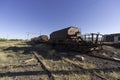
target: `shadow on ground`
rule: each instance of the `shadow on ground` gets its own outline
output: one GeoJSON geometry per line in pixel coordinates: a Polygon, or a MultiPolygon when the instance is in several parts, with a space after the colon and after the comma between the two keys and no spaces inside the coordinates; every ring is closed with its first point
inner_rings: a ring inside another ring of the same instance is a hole
{"type": "Polygon", "coordinates": [[[24,51],[22,53],[26,55],[29,54],[30,54],[34,51],[38,53],[43,57],[49,59],[57,60],[61,59],[62,56],[67,57],[71,57],[72,55],[72,57],[77,54],[79,53],[73,52],[69,51],[71,50],[63,49],[62,47],[58,49],[59,48],[55,48],[50,45],[46,44],[41,44],[35,45],[30,43],[26,43],[30,46],[22,47],[13,46],[15,47],[9,47],[3,50],[6,51],[12,51],[18,53],[20,52],[18,51],[24,51]]]}
{"type": "Polygon", "coordinates": [[[111,42],[103,44],[106,45],[111,46],[115,48],[120,49],[120,42],[115,43],[111,42]]]}
{"type": "MultiPolygon", "coordinates": [[[[45,44],[34,45],[28,44],[31,46],[21,47],[10,47],[6,49],[3,50],[6,51],[12,50],[12,51],[17,53],[22,50],[23,52],[23,54],[32,54],[33,50],[34,51],[38,53],[43,57],[46,59],[60,60],[61,58],[61,57],[65,56],[63,57],[67,57],[69,58],[75,56],[78,52],[77,53],[73,52],[70,51],[70,52],[66,50],[64,51],[65,50],[61,50],[61,51],[56,49],[49,45],[45,44]]],[[[61,74],[68,75],[72,73],[83,74],[87,72],[93,73],[94,71],[99,73],[99,72],[103,71],[104,72],[114,72],[112,71],[118,72],[120,71],[120,67],[115,67],[117,68],[112,67],[114,68],[109,68],[95,69],[97,68],[93,69],[87,69],[71,70],[63,70],[49,71],[54,74],[59,74],[59,75],[61,74]]],[[[41,75],[48,74],[44,71],[24,71],[22,72],[10,72],[0,73],[0,77],[4,77],[6,76],[10,77],[15,76],[22,76],[37,75],[41,75]]],[[[99,58],[101,57],[96,57],[98,58],[99,58]]],[[[105,59],[107,58],[102,58],[105,59]]],[[[97,56],[93,56],[95,57],[97,56]]]]}
{"type": "MultiPolygon", "coordinates": [[[[6,51],[12,50],[14,52],[19,53],[19,51],[23,51],[23,54],[28,55],[26,54],[30,54],[34,51],[38,53],[43,57],[46,59],[60,60],[62,57],[66,57],[71,59],[72,58],[76,55],[80,55],[78,54],[82,55],[84,53],[67,50],[61,49],[62,50],[58,49],[60,50],[54,48],[50,45],[45,44],[42,44],[38,45],[33,45],[25,47],[15,47],[17,46],[13,47],[9,47],[6,49],[3,50],[6,51]]],[[[106,60],[117,62],[120,62],[120,61],[112,60],[114,59],[106,58],[97,56],[89,55],[87,52],[86,54],[92,57],[100,58],[106,60]]]]}
{"type": "MultiPolygon", "coordinates": [[[[61,75],[65,74],[63,75],[68,75],[72,73],[79,74],[85,74],[87,72],[93,73],[94,72],[98,72],[98,73],[102,71],[105,72],[113,72],[111,71],[119,72],[120,71],[120,67],[118,68],[112,68],[98,69],[87,69],[73,70],[61,70],[51,71],[52,74],[59,74],[57,75],[63,74],[61,75]]],[[[10,77],[17,76],[24,76],[37,75],[44,75],[47,73],[44,71],[26,71],[24,72],[10,72],[0,73],[0,77],[5,77],[6,76],[10,77]]]]}

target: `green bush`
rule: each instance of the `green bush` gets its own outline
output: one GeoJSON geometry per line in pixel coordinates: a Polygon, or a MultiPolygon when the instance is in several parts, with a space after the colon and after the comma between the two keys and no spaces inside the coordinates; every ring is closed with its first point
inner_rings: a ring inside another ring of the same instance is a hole
{"type": "Polygon", "coordinates": [[[0,41],[6,41],[8,40],[4,38],[0,38],[0,41]]]}
{"type": "Polygon", "coordinates": [[[21,39],[9,39],[9,41],[24,41],[21,39]]]}

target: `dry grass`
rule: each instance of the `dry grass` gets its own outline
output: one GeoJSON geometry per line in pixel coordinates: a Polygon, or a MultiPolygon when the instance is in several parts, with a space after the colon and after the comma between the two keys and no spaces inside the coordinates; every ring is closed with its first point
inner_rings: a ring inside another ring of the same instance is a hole
{"type": "Polygon", "coordinates": [[[90,73],[79,74],[75,73],[71,73],[67,75],[60,74],[58,75],[54,75],[55,79],[56,80],[91,80],[91,78],[90,73]]]}
{"type": "MultiPolygon", "coordinates": [[[[3,41],[5,42],[0,42],[0,66],[3,65],[9,65],[14,63],[15,62],[15,58],[14,58],[16,54],[13,53],[16,53],[12,51],[14,50],[9,50],[5,51],[2,49],[7,49],[8,47],[19,46],[24,46],[19,44],[24,44],[24,41],[3,41]]],[[[23,53],[23,51],[21,50],[19,51],[17,52],[19,53],[23,53]]]]}
{"type": "Polygon", "coordinates": [[[5,48],[17,46],[17,47],[21,47],[25,46],[23,47],[28,46],[25,42],[26,41],[6,41],[4,42],[0,42],[0,47],[3,48],[1,47],[5,48]]]}
{"type": "Polygon", "coordinates": [[[91,74],[88,72],[83,72],[77,73],[79,72],[73,72],[79,70],[79,68],[75,67],[73,64],[70,64],[74,62],[76,66],[77,65],[79,67],[79,64],[81,66],[82,64],[82,67],[86,69],[95,68],[95,65],[88,63],[76,61],[71,62],[73,61],[71,60],[70,59],[71,63],[66,61],[62,58],[63,59],[55,61],[53,60],[49,60],[45,59],[47,60],[43,59],[42,61],[43,63],[47,68],[47,69],[51,71],[56,71],[54,72],[59,71],[57,72],[59,73],[52,73],[55,78],[55,80],[91,80],[91,74]],[[61,74],[61,73],[58,72],[60,71],[61,72],[62,70],[64,72],[65,70],[65,73],[67,72],[67,74],[61,74]]]}
{"type": "Polygon", "coordinates": [[[0,42],[1,46],[0,44],[0,47],[6,47],[13,46],[20,42],[19,40],[18,42],[12,41],[6,41],[4,42],[0,42]]]}
{"type": "Polygon", "coordinates": [[[6,62],[7,60],[7,55],[6,54],[1,52],[0,55],[1,59],[0,57],[0,62],[6,62]]]}
{"type": "Polygon", "coordinates": [[[101,70],[100,74],[104,75],[105,77],[111,80],[119,80],[120,78],[120,72],[113,72],[115,71],[111,72],[102,72],[101,70]]]}
{"type": "MultiPolygon", "coordinates": [[[[55,80],[91,80],[91,76],[90,72],[77,72],[80,70],[79,66],[85,69],[93,69],[97,68],[95,64],[90,63],[86,61],[74,60],[67,57],[62,57],[62,59],[55,60],[51,59],[45,58],[41,56],[42,57],[42,61],[45,66],[46,66],[48,70],[55,72],[56,73],[52,73],[55,78],[55,80]],[[59,72],[63,72],[64,73],[59,73],[59,72]]],[[[19,57],[23,57],[21,58],[25,60],[24,61],[22,60],[18,60],[23,62],[17,62],[18,59],[15,58],[17,58],[15,53],[11,50],[6,51],[6,52],[2,50],[7,48],[10,47],[23,47],[28,46],[27,44],[22,41],[7,41],[5,42],[0,42],[1,46],[0,44],[0,57],[1,55],[0,62],[0,67],[5,66],[6,66],[10,69],[7,69],[14,72],[21,71],[25,71],[23,70],[29,71],[29,69],[33,70],[32,67],[27,68],[27,67],[23,69],[18,67],[18,69],[17,66],[19,66],[24,64],[26,65],[33,64],[37,63],[36,59],[31,56],[30,58],[26,59],[28,55],[27,56],[23,54],[24,55],[19,55],[19,57]],[[14,67],[15,66],[16,66],[16,68],[14,67]]],[[[100,74],[104,76],[110,80],[115,80],[120,79],[120,72],[102,72],[101,70],[100,74]]],[[[42,50],[46,51],[46,56],[51,56],[52,59],[52,56],[55,57],[54,55],[58,53],[54,50],[51,50],[51,46],[41,45],[39,45],[35,47],[39,47],[42,46],[42,50]]],[[[0,80],[13,80],[9,77],[2,77],[4,78],[0,78],[0,80]]],[[[42,79],[43,80],[48,76],[45,74],[40,76],[42,76],[41,80],[42,79]]],[[[24,50],[20,50],[19,52],[19,49],[16,53],[22,53],[24,52],[24,50]]],[[[98,55],[100,55],[95,52],[92,54],[98,55]]],[[[103,56],[107,56],[108,55],[104,53],[103,56]]],[[[21,78],[17,77],[19,78],[15,78],[19,80],[21,78]]],[[[0,70],[1,72],[5,70],[1,70],[2,68],[0,70]]],[[[40,65],[38,69],[36,69],[37,71],[40,67],[40,65]]],[[[20,77],[23,79],[23,76],[20,77]]],[[[38,77],[37,74],[36,77],[38,77]]],[[[32,75],[31,78],[32,80],[32,75]]],[[[33,68],[35,68],[34,66],[33,68]]]]}
{"type": "Polygon", "coordinates": [[[0,44],[0,58],[1,56],[0,61],[0,73],[3,74],[3,77],[0,77],[0,80],[46,80],[44,79],[48,80],[48,78],[47,74],[39,75],[41,76],[37,75],[32,75],[32,72],[31,75],[27,76],[23,74],[23,76],[16,76],[16,75],[9,77],[9,74],[7,73],[12,72],[19,72],[17,73],[21,72],[34,71],[42,71],[42,68],[41,67],[37,65],[37,63],[36,58],[35,60],[31,54],[26,55],[22,54],[21,56],[21,52],[22,53],[26,50],[22,49],[24,50],[19,50],[19,49],[15,51],[11,49],[11,50],[7,48],[12,47],[24,47],[29,46],[23,41],[3,41],[5,42],[0,42],[1,46],[0,44]],[[4,74],[5,72],[5,76],[4,74]],[[6,50],[7,49],[9,50],[6,50]]]}
{"type": "Polygon", "coordinates": [[[110,46],[103,46],[103,48],[112,49],[114,48],[110,46]]]}
{"type": "Polygon", "coordinates": [[[12,64],[13,60],[14,54],[12,54],[0,52],[0,58],[1,56],[0,61],[0,65],[3,65],[12,64]]]}
{"type": "Polygon", "coordinates": [[[8,77],[2,77],[4,78],[0,78],[0,80],[14,80],[12,78],[8,77]]]}
{"type": "Polygon", "coordinates": [[[113,78],[120,79],[120,72],[112,72],[107,74],[110,74],[108,76],[113,78]]]}
{"type": "Polygon", "coordinates": [[[47,67],[50,71],[55,71],[59,70],[57,71],[64,70],[73,70],[73,68],[70,64],[65,62],[62,60],[57,61],[49,60],[43,60],[43,62],[47,67]]]}
{"type": "Polygon", "coordinates": [[[92,69],[97,67],[93,64],[83,61],[76,60],[74,61],[67,58],[64,58],[62,59],[70,63],[81,67],[85,69],[92,69]]]}

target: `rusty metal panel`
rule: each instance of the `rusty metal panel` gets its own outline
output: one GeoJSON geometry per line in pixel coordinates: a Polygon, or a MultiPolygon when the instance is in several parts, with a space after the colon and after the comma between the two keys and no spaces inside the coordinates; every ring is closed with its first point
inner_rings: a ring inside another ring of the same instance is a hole
{"type": "Polygon", "coordinates": [[[81,35],[79,29],[76,27],[70,26],[72,27],[70,27],[56,31],[50,34],[50,39],[66,39],[71,37],[72,36],[78,36],[76,35],[80,36],[81,35]]]}
{"type": "Polygon", "coordinates": [[[46,35],[42,35],[38,37],[38,40],[41,41],[48,41],[48,36],[46,35]]]}

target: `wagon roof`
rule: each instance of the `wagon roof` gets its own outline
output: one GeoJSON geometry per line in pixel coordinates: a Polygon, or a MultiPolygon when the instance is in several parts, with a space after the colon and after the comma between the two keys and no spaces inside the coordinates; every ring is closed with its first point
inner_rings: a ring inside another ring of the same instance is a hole
{"type": "Polygon", "coordinates": [[[71,28],[75,28],[79,29],[77,27],[72,26],[59,30],[53,32],[51,33],[55,33],[59,31],[69,31],[67,30],[71,28]]]}

